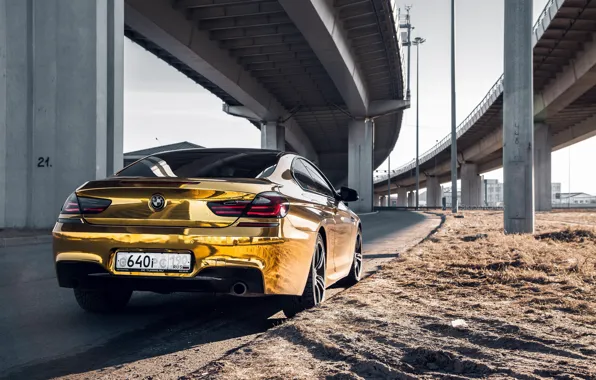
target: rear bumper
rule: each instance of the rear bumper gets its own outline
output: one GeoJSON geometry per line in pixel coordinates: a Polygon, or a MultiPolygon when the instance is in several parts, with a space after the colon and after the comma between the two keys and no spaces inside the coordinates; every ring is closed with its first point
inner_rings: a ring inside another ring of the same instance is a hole
{"type": "Polygon", "coordinates": [[[183,278],[179,277],[130,276],[113,275],[101,265],[96,263],[77,261],[60,261],[55,264],[58,282],[61,287],[72,288],[78,287],[86,289],[107,289],[112,288],[169,293],[170,292],[198,292],[229,293],[236,282],[243,282],[247,287],[246,293],[250,295],[264,294],[264,284],[261,270],[254,268],[240,268],[212,267],[203,269],[196,276],[183,278]]]}
{"type": "Polygon", "coordinates": [[[288,217],[280,221],[279,227],[271,228],[240,227],[234,226],[223,228],[157,228],[90,225],[86,223],[56,223],[53,233],[53,251],[59,285],[63,287],[76,287],[99,288],[124,286],[134,290],[143,290],[159,292],[196,291],[227,293],[236,282],[244,282],[247,286],[247,293],[271,295],[299,295],[303,292],[310,265],[316,233],[315,225],[312,230],[297,229],[288,217]],[[191,252],[193,258],[193,272],[180,274],[170,273],[123,272],[115,271],[115,255],[120,250],[131,251],[174,252],[191,252]]]}

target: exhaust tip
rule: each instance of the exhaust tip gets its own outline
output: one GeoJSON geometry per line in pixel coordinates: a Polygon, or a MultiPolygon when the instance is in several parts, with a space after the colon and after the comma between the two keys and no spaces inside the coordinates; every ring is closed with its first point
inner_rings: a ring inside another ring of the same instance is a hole
{"type": "Polygon", "coordinates": [[[241,282],[238,282],[234,284],[231,289],[231,293],[235,295],[240,296],[245,294],[247,290],[247,287],[245,283],[241,282]]]}

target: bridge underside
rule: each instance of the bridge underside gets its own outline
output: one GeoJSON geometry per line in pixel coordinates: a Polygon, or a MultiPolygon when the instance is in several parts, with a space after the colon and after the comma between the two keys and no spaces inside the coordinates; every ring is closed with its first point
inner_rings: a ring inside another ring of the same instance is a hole
{"type": "MultiPolygon", "coordinates": [[[[260,130],[262,123],[282,120],[286,127],[286,150],[291,150],[315,160],[333,183],[338,185],[347,183],[348,165],[348,126],[353,117],[368,116],[355,114],[339,91],[337,85],[303,33],[279,0],[151,0],[126,0],[125,27],[127,36],[232,106],[246,106],[255,117],[250,121],[260,130]],[[298,131],[293,142],[289,135],[291,131],[298,131]]],[[[369,101],[403,99],[400,54],[396,44],[392,11],[387,0],[338,0],[333,3],[332,10],[349,43],[349,47],[364,81],[369,101]]],[[[373,166],[377,167],[385,160],[398,138],[403,114],[399,112],[375,119],[373,166]]]]}

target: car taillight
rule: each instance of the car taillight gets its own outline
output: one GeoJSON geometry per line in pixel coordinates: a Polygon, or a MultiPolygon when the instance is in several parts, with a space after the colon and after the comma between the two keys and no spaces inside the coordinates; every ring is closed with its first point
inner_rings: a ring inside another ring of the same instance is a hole
{"type": "Polygon", "coordinates": [[[79,201],[79,204],[83,214],[97,214],[102,212],[106,210],[111,204],[111,200],[108,199],[94,198],[78,197],[79,201]]]}
{"type": "Polygon", "coordinates": [[[240,217],[242,216],[256,218],[282,218],[287,215],[289,208],[289,201],[283,196],[276,192],[266,192],[257,195],[252,201],[242,201],[244,200],[232,201],[208,202],[208,206],[213,213],[219,216],[229,216],[240,217]]]}
{"type": "Polygon", "coordinates": [[[279,193],[271,192],[258,194],[244,214],[249,217],[278,218],[282,218],[286,216],[289,208],[289,201],[279,193]]]}
{"type": "Polygon", "coordinates": [[[63,214],[80,214],[80,210],[77,198],[75,194],[73,193],[68,197],[63,206],[61,212],[63,214]]]}
{"type": "Polygon", "coordinates": [[[241,201],[231,200],[233,201],[213,202],[208,202],[208,206],[211,211],[215,214],[219,216],[233,216],[237,217],[241,216],[251,201],[241,201]]]}
{"type": "Polygon", "coordinates": [[[72,193],[67,199],[62,209],[61,214],[97,214],[102,212],[110,206],[111,200],[107,199],[93,198],[81,197],[77,197],[75,193],[72,193]]]}

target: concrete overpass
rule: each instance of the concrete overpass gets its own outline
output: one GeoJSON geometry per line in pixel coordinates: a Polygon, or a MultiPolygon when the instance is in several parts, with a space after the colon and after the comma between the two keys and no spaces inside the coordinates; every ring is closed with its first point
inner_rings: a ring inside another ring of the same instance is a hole
{"type": "Polygon", "coordinates": [[[362,200],[352,205],[356,210],[365,211],[372,208],[372,170],[385,160],[398,138],[405,102],[401,45],[397,28],[394,0],[113,0],[84,1],[74,0],[0,0],[0,227],[50,227],[67,195],[85,181],[104,177],[119,169],[122,162],[123,108],[123,40],[126,35],[222,99],[227,113],[248,118],[261,130],[263,147],[296,151],[315,161],[336,185],[347,184],[359,190],[362,200]]]}
{"type": "Polygon", "coordinates": [[[369,167],[376,167],[384,161],[397,140],[401,123],[401,111],[405,106],[400,44],[395,17],[394,3],[388,0],[241,0],[125,0],[125,33],[129,37],[207,88],[225,102],[224,111],[249,119],[261,130],[263,147],[295,151],[315,161],[335,184],[349,183],[362,193],[365,202],[372,199],[372,194],[363,184],[368,182],[369,167]],[[371,158],[357,157],[358,146],[367,149],[371,158]],[[374,127],[364,119],[390,113],[375,119],[374,127]],[[354,154],[349,155],[349,145],[354,154]]]}
{"type": "MultiPolygon", "coordinates": [[[[534,50],[535,131],[534,136],[535,201],[537,210],[549,210],[551,206],[551,152],[568,146],[596,135],[596,0],[550,0],[535,25],[533,34],[534,50]]],[[[483,201],[480,174],[502,167],[503,139],[503,77],[501,77],[478,105],[457,128],[458,168],[458,177],[461,181],[461,205],[480,206],[483,201]]],[[[421,189],[427,187],[427,205],[440,206],[441,189],[440,184],[450,181],[450,134],[420,157],[420,173],[421,189]]],[[[398,193],[398,205],[407,206],[407,193],[415,190],[415,162],[411,162],[391,172],[391,188],[398,193]]],[[[375,179],[375,193],[379,196],[387,195],[387,176],[375,179]]]]}

